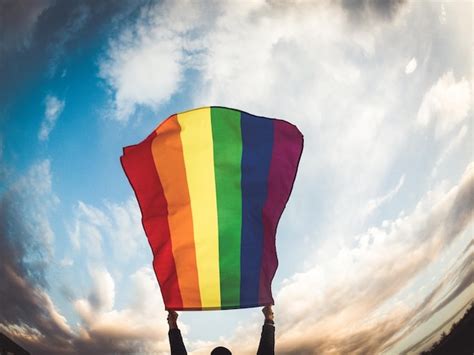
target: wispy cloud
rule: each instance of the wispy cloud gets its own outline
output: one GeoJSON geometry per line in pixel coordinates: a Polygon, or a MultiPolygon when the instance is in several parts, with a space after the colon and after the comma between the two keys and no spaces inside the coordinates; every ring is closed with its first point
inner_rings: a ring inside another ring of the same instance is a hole
{"type": "Polygon", "coordinates": [[[112,247],[113,254],[117,260],[127,261],[146,245],[144,242],[145,237],[141,223],[141,216],[139,208],[135,198],[131,197],[123,203],[117,203],[105,202],[101,208],[79,201],[75,209],[73,222],[69,224],[69,236],[72,246],[77,250],[84,249],[89,256],[96,258],[102,256],[102,246],[105,238],[109,241],[112,247]]]}
{"type": "Polygon", "coordinates": [[[442,76],[430,89],[425,95],[417,115],[417,123],[421,126],[427,127],[430,124],[434,126],[435,137],[439,139],[444,137],[454,129],[466,118],[471,106],[471,94],[469,82],[464,77],[457,81],[455,80],[453,72],[449,71],[442,76]]]}
{"type": "Polygon", "coordinates": [[[385,203],[388,202],[393,199],[394,196],[398,193],[400,189],[403,185],[405,180],[405,175],[402,175],[398,183],[393,189],[389,191],[384,195],[370,200],[367,204],[366,210],[366,214],[369,215],[378,208],[385,203]]]}
{"type": "Polygon", "coordinates": [[[433,168],[431,175],[432,178],[436,177],[441,166],[446,160],[449,156],[451,154],[457,150],[465,139],[468,129],[466,124],[461,127],[461,128],[453,139],[451,139],[448,145],[444,149],[439,156],[433,168]]]}
{"type": "Polygon", "coordinates": [[[64,109],[65,105],[65,101],[57,98],[56,96],[48,95],[45,99],[45,108],[44,117],[38,134],[38,138],[41,142],[49,139],[49,135],[55,126],[56,122],[58,118],[61,114],[64,109]]]}

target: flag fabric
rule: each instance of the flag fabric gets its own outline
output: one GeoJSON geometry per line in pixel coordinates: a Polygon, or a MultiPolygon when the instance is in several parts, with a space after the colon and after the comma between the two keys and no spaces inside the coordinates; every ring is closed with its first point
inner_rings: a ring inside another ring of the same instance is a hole
{"type": "Polygon", "coordinates": [[[271,290],[271,284],[278,265],[275,243],[277,225],[291,193],[303,147],[303,137],[297,127],[283,120],[255,116],[242,111],[221,107],[205,107],[173,115],[166,119],[141,143],[123,148],[121,163],[138,200],[142,216],[142,223],[154,256],[153,265],[161,290],[166,309],[183,310],[201,310],[255,307],[274,303],[271,290]]]}

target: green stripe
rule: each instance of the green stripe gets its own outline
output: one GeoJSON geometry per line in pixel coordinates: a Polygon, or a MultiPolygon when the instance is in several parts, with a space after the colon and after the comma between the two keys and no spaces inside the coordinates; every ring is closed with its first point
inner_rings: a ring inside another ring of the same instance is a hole
{"type": "Polygon", "coordinates": [[[213,139],[215,172],[216,192],[218,216],[220,284],[221,292],[221,304],[222,308],[234,307],[240,305],[240,254],[242,211],[241,188],[241,166],[242,148],[240,112],[222,108],[211,108],[212,131],[213,139]]]}

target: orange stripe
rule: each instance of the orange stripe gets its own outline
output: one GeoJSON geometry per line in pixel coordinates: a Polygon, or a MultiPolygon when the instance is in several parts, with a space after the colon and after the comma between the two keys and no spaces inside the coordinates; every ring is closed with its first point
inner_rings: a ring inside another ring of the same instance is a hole
{"type": "Polygon", "coordinates": [[[201,304],[196,259],[191,207],[186,175],[180,131],[181,129],[176,114],[161,124],[156,131],[157,136],[152,142],[152,153],[156,169],[160,178],[168,205],[168,219],[170,231],[172,248],[183,302],[183,308],[192,308],[201,309],[201,304]]]}

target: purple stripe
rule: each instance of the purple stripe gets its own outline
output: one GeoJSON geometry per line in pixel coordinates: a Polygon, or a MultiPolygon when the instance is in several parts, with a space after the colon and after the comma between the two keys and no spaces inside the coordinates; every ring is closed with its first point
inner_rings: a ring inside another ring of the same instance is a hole
{"type": "Polygon", "coordinates": [[[260,275],[259,300],[259,304],[274,304],[271,289],[271,283],[275,274],[278,264],[275,241],[277,225],[291,193],[303,147],[303,136],[297,128],[289,123],[281,120],[274,120],[274,137],[272,157],[268,179],[268,185],[267,198],[262,212],[264,233],[262,263],[260,275]]]}

